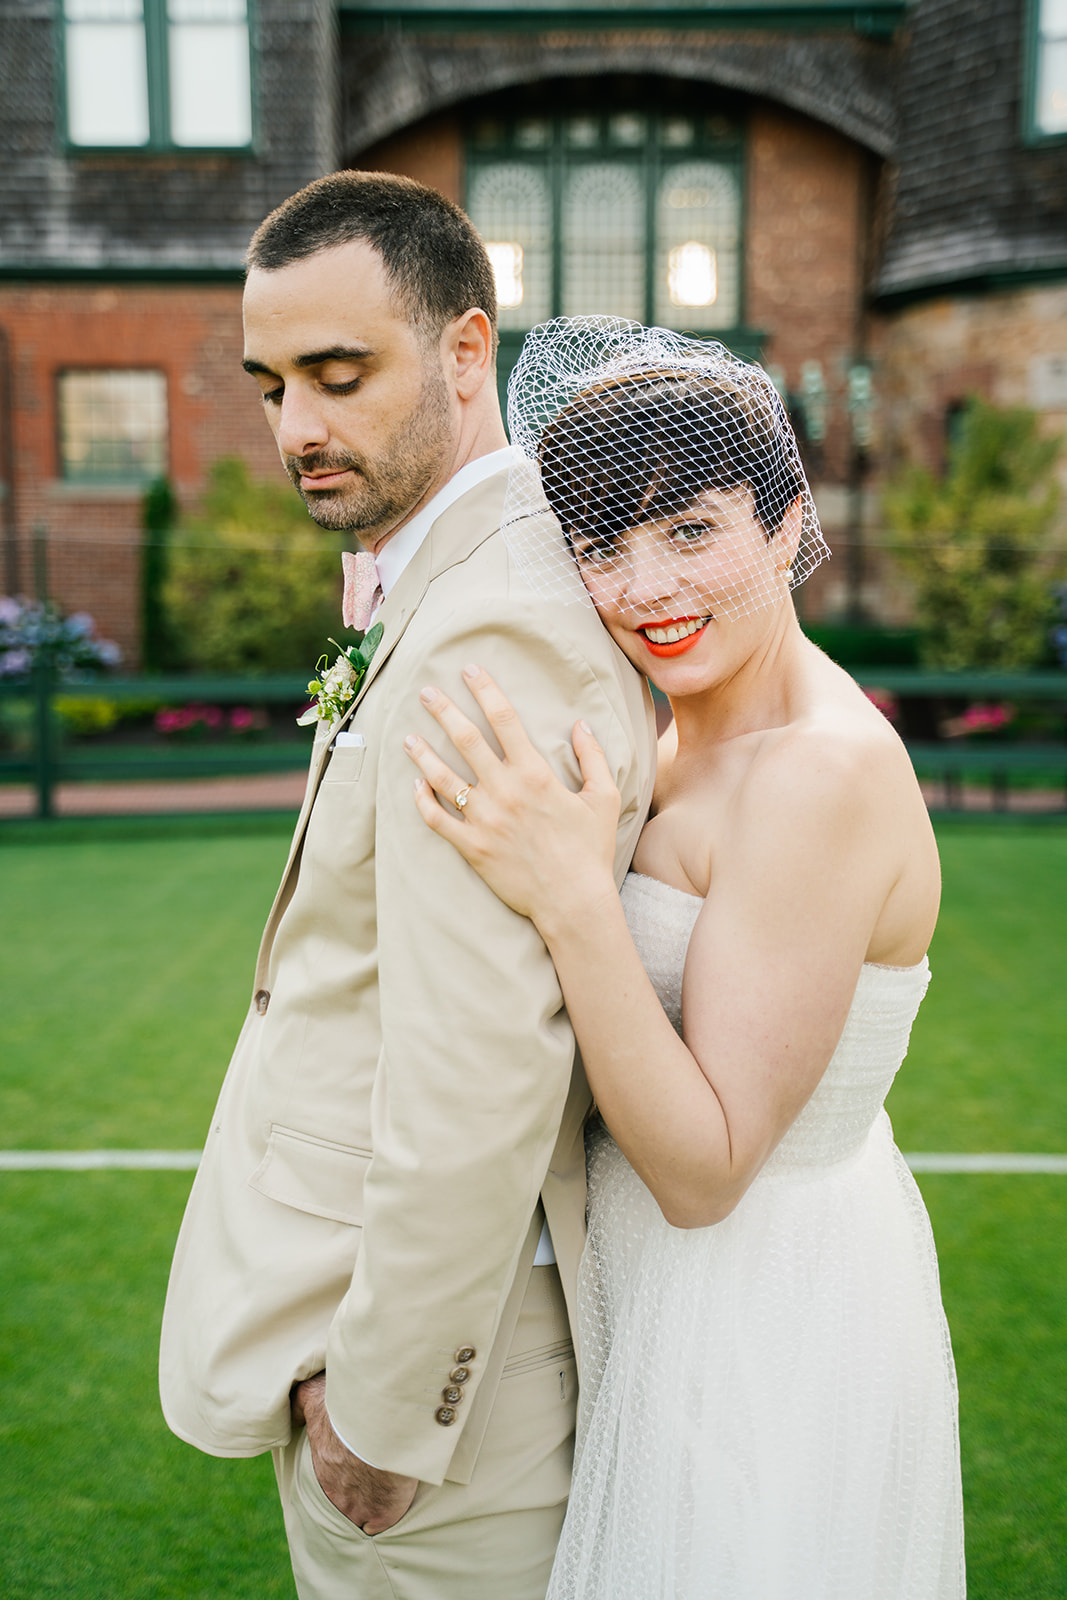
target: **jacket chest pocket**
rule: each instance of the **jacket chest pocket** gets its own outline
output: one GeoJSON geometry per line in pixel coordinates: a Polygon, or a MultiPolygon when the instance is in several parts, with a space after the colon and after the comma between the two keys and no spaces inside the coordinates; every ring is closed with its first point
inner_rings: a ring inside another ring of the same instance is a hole
{"type": "Polygon", "coordinates": [[[375,830],[375,764],[369,760],[365,746],[343,746],[332,751],[317,789],[307,829],[304,857],[325,866],[332,875],[344,874],[352,866],[361,866],[373,855],[375,830]]]}
{"type": "Polygon", "coordinates": [[[328,785],[345,784],[353,784],[359,781],[367,752],[365,744],[335,747],[330,754],[319,788],[324,788],[328,785]]]}

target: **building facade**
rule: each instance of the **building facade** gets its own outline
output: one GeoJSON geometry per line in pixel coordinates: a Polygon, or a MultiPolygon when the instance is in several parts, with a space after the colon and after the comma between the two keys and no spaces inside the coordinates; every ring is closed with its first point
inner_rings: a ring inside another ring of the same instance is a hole
{"type": "Polygon", "coordinates": [[[828,536],[846,557],[817,573],[803,602],[812,616],[865,608],[895,621],[900,602],[876,553],[878,475],[904,459],[940,460],[953,413],[971,392],[1038,405],[1054,424],[1067,409],[1067,18],[1063,0],[790,0],[713,3],[577,0],[117,0],[0,0],[0,469],[5,589],[31,591],[33,530],[47,530],[52,592],[65,607],[83,607],[138,660],[142,493],[148,480],[167,475],[183,505],[194,506],[212,460],[236,453],[260,476],[280,473],[253,384],[240,369],[240,267],[248,237],[263,215],[305,181],[341,166],[388,170],[425,180],[467,207],[489,246],[500,290],[504,378],[528,328],[549,315],[603,311],[713,337],[766,366],[789,399],[828,536]]]}

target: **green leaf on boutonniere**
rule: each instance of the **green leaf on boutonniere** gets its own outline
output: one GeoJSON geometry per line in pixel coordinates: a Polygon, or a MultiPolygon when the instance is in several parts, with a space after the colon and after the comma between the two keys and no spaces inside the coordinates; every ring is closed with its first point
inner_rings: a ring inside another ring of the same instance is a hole
{"type": "Polygon", "coordinates": [[[314,697],[313,703],[297,718],[298,726],[320,721],[331,726],[342,719],[349,704],[356,695],[383,634],[383,625],[379,622],[367,632],[358,643],[343,649],[334,639],[329,640],[340,652],[333,665],[327,668],[328,657],[324,654],[317,664],[317,676],[308,683],[308,693],[314,697]]]}

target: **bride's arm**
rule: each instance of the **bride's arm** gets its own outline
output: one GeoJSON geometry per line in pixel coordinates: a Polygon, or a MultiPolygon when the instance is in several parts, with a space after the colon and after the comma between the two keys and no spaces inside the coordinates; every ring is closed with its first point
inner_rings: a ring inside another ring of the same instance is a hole
{"type": "Polygon", "coordinates": [[[745,790],[726,839],[717,844],[712,886],[690,941],[683,990],[684,1043],[674,1032],[639,961],[615,889],[610,862],[618,797],[592,734],[579,723],[574,739],[586,784],[577,796],[564,789],[528,742],[513,709],[483,672],[467,678],[505,754],[502,762],[468,720],[440,693],[427,704],[479,779],[462,812],[439,803],[432,790],[451,803],[464,785],[422,740],[407,748],[427,781],[417,780],[416,802],[427,824],[451,842],[507,902],[534,921],[552,955],[594,1095],[616,1141],[652,1191],[668,1221],[680,1227],[705,1226],[728,1215],[813,1091],[838,1041],[875,921],[893,882],[895,841],[872,832],[872,808],[886,785],[869,752],[798,750],[777,755],[745,790]]]}

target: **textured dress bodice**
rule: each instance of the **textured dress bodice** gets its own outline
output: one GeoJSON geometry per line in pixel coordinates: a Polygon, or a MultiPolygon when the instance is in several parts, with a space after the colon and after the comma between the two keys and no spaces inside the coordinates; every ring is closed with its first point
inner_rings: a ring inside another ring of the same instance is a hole
{"type": "MultiPolygon", "coordinates": [[[[599,1120],[588,1132],[589,1236],[581,1270],[579,1336],[582,1361],[577,1459],[571,1501],[547,1600],[961,1600],[965,1592],[955,1378],[930,1228],[919,1192],[894,1144],[883,1103],[907,1049],[910,1030],[929,981],[926,961],[910,968],[864,965],[837,1048],[814,1093],[731,1214],[710,1228],[674,1229],[599,1120]]],[[[631,873],[621,891],[628,924],[646,971],[673,1026],[680,1032],[686,949],[703,901],[658,881],[631,873]]]]}
{"type": "MultiPolygon", "coordinates": [[[[909,968],[864,964],[837,1049],[813,1094],[762,1170],[767,1174],[840,1162],[860,1151],[882,1107],[907,1050],[911,1028],[930,980],[927,960],[909,968]]],[[[688,941],[703,901],[652,878],[630,873],[623,886],[622,899],[630,931],[644,967],[674,1028],[681,1034],[683,978],[688,941]]]]}

